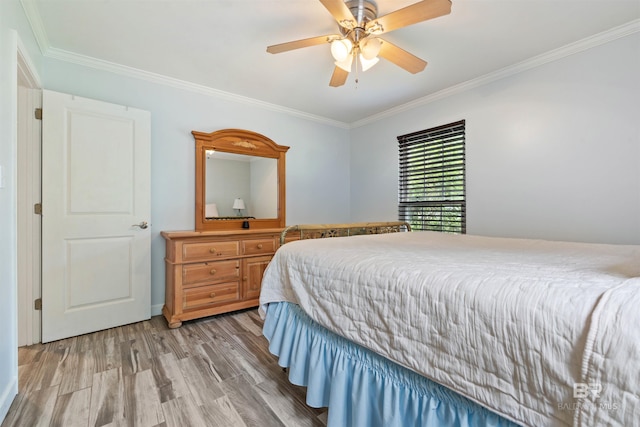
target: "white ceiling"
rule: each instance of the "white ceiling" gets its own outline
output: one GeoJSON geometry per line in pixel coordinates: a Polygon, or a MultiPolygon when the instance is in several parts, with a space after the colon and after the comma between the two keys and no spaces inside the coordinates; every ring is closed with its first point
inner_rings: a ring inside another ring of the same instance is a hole
{"type": "MultiPolygon", "coordinates": [[[[459,87],[534,65],[577,50],[589,39],[591,44],[640,30],[640,0],[453,0],[451,14],[388,33],[383,38],[427,61],[429,65],[423,72],[413,75],[384,60],[365,73],[360,73],[358,85],[352,73],[344,86],[336,88],[327,86],[334,68],[328,45],[321,45],[273,55],[266,52],[266,46],[304,38],[337,33],[337,24],[319,0],[21,0],[44,55],[80,62],[92,61],[93,66],[115,67],[139,76],[141,71],[169,77],[168,82],[187,82],[195,87],[211,88],[215,94],[225,92],[324,119],[350,124],[433,97],[459,87]]],[[[377,0],[380,16],[411,4],[417,0],[377,0]]]]}

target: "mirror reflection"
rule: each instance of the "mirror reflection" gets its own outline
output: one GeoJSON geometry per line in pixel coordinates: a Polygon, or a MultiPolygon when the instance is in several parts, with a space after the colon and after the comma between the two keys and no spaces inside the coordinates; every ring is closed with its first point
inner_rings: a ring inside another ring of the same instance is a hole
{"type": "Polygon", "coordinates": [[[205,150],[205,220],[234,219],[265,219],[278,218],[278,159],[230,153],[211,150],[205,150]]]}

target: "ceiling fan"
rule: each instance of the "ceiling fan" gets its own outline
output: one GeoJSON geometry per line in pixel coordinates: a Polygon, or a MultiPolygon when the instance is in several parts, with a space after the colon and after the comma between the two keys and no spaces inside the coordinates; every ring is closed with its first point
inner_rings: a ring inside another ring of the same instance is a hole
{"type": "Polygon", "coordinates": [[[378,18],[377,4],[372,0],[319,0],[338,22],[340,34],[325,35],[269,46],[267,52],[274,54],[325,43],[331,43],[331,53],[335,60],[335,66],[329,86],[336,87],[344,85],[354,62],[359,63],[362,70],[366,71],[378,62],[378,55],[387,60],[414,74],[425,69],[427,62],[379,37],[381,35],[400,28],[448,14],[451,10],[451,0],[423,0],[378,18]]]}

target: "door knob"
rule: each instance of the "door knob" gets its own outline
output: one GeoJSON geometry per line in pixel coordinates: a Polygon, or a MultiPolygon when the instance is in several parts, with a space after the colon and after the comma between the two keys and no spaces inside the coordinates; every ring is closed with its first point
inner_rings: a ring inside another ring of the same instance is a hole
{"type": "Polygon", "coordinates": [[[148,227],[148,223],[145,221],[140,222],[142,223],[137,224],[133,224],[132,227],[138,227],[142,229],[147,229],[148,227]]]}

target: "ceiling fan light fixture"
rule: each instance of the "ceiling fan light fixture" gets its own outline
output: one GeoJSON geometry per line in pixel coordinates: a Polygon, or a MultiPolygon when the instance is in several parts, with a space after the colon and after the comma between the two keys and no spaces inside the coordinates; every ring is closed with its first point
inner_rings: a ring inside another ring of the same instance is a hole
{"type": "Polygon", "coordinates": [[[335,61],[335,65],[340,68],[344,70],[344,71],[351,72],[352,65],[353,59],[353,55],[350,55],[342,61],[335,61]]]}
{"type": "Polygon", "coordinates": [[[368,60],[371,60],[377,57],[381,49],[381,42],[379,38],[367,38],[360,43],[360,51],[363,57],[368,60]]]}
{"type": "Polygon", "coordinates": [[[363,54],[359,54],[359,58],[361,65],[363,73],[364,72],[368,70],[380,61],[378,57],[374,57],[370,59],[365,58],[363,54]]]}
{"type": "Polygon", "coordinates": [[[352,46],[353,48],[352,42],[348,39],[337,39],[331,42],[331,53],[333,57],[337,62],[341,62],[346,60],[347,58],[351,56],[352,46]]]}
{"type": "Polygon", "coordinates": [[[423,71],[427,62],[378,37],[384,34],[411,25],[451,13],[451,0],[422,0],[378,17],[377,0],[319,0],[333,17],[340,28],[335,33],[267,46],[267,52],[274,54],[329,43],[331,54],[335,62],[334,68],[329,85],[334,88],[344,85],[355,61],[356,72],[367,70],[379,62],[379,56],[413,74],[423,71]]]}

